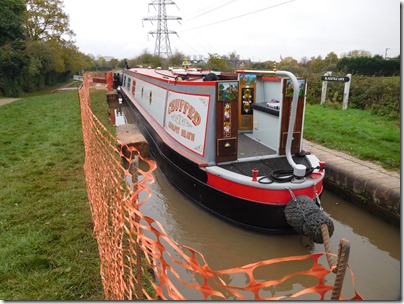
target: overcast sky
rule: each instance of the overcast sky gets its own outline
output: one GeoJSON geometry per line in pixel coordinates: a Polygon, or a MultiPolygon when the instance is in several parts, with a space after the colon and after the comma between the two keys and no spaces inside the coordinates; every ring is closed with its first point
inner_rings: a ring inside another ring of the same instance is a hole
{"type": "MultiPolygon", "coordinates": [[[[324,56],[333,51],[340,57],[344,53],[354,50],[363,50],[384,56],[393,57],[400,54],[400,20],[401,2],[397,0],[235,0],[175,0],[175,5],[166,5],[166,15],[183,18],[180,22],[173,20],[167,21],[169,30],[176,31],[178,35],[169,35],[173,54],[178,51],[192,58],[201,56],[208,57],[209,52],[225,55],[235,52],[240,55],[240,59],[250,59],[254,61],[279,61],[281,57],[291,56],[298,61],[303,57],[324,56]]],[[[157,16],[157,11],[149,4],[154,0],[64,0],[64,11],[70,16],[70,27],[76,34],[74,40],[82,53],[95,55],[112,56],[119,59],[136,57],[146,49],[154,54],[155,38],[147,33],[157,29],[157,22],[143,21],[141,18],[157,16]]]]}

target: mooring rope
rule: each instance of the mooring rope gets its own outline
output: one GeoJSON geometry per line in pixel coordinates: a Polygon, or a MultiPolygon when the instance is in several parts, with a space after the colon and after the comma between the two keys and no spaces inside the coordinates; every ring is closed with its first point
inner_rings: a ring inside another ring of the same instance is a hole
{"type": "Polygon", "coordinates": [[[333,292],[332,293],[331,300],[339,300],[342,288],[345,275],[346,269],[348,265],[348,261],[350,252],[350,245],[349,241],[345,239],[341,239],[339,247],[338,258],[336,275],[333,292]]]}
{"type": "MultiPolygon", "coordinates": [[[[330,237],[328,229],[328,227],[326,224],[322,224],[321,227],[321,229],[323,240],[325,251],[327,254],[327,260],[330,267],[331,268],[336,266],[337,265],[337,261],[335,260],[335,256],[329,254],[333,252],[332,251],[330,241],[330,237]]],[[[333,272],[336,273],[336,268],[335,269],[334,267],[333,272]]]]}
{"type": "MultiPolygon", "coordinates": [[[[258,180],[259,183],[264,184],[270,184],[274,182],[280,183],[284,183],[292,181],[294,177],[295,177],[293,173],[293,169],[279,169],[273,171],[269,174],[261,177],[258,180]],[[268,182],[263,180],[268,179],[268,182]]],[[[315,169],[319,169],[319,166],[311,168],[306,168],[306,172],[304,176],[305,177],[306,177],[312,174],[315,169]]]]}

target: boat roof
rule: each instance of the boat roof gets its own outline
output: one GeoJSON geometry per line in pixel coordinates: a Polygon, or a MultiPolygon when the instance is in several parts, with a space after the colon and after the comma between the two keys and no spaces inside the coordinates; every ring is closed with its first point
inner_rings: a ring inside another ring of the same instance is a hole
{"type": "Polygon", "coordinates": [[[162,80],[169,81],[179,81],[198,82],[218,80],[237,80],[237,73],[221,72],[191,68],[190,69],[176,68],[171,68],[167,70],[147,68],[131,68],[127,71],[137,74],[140,74],[149,77],[162,80]]]}

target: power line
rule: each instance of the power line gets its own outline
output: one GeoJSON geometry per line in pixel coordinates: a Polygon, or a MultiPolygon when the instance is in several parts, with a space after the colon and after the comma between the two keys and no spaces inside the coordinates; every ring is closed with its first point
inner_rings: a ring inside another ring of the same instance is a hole
{"type": "Polygon", "coordinates": [[[214,25],[228,21],[243,17],[249,15],[264,11],[269,9],[287,4],[295,1],[296,0],[291,0],[278,4],[274,5],[264,8],[254,11],[237,16],[226,19],[212,23],[204,25],[197,27],[184,30],[182,32],[193,30],[209,26],[214,25]]]}
{"type": "MultiPolygon", "coordinates": [[[[205,40],[203,36],[198,36],[194,43],[191,44],[194,45],[192,47],[188,42],[188,40],[183,37],[178,38],[185,44],[193,50],[199,54],[204,53],[208,54],[211,53],[217,53],[214,48],[213,46],[209,45],[209,42],[205,40]],[[201,52],[197,50],[193,47],[194,46],[197,46],[194,44],[198,44],[198,47],[203,49],[203,52],[201,52]],[[211,51],[207,50],[205,46],[208,46],[211,51]],[[201,44],[201,40],[204,40],[203,44],[202,42],[201,44]]],[[[195,38],[194,36],[193,38],[195,38]]]]}
{"type": "MultiPolygon", "coordinates": [[[[187,21],[195,19],[201,16],[205,15],[222,7],[232,3],[238,0],[232,0],[225,3],[221,4],[218,5],[218,6],[211,9],[205,12],[201,13],[200,14],[193,17],[191,17],[188,19],[184,20],[184,22],[187,21]]],[[[202,9],[202,11],[210,8],[208,7],[209,8],[202,9]]]]}
{"type": "Polygon", "coordinates": [[[191,44],[187,43],[187,41],[182,38],[180,38],[183,43],[185,44],[191,49],[195,52],[199,54],[200,54],[200,52],[194,48],[191,44]]]}

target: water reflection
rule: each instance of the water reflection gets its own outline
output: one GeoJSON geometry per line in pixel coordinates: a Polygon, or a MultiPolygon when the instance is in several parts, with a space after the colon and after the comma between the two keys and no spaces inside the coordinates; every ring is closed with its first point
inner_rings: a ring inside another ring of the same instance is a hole
{"type": "MultiPolygon", "coordinates": [[[[324,247],[320,243],[308,248],[298,235],[275,236],[262,234],[236,227],[223,221],[201,209],[188,200],[169,183],[158,169],[155,173],[156,181],[152,186],[152,198],[140,209],[143,213],[154,218],[162,223],[170,237],[177,242],[191,247],[201,252],[212,269],[218,270],[236,267],[264,260],[288,256],[305,255],[314,252],[324,252],[324,247]]],[[[381,221],[357,207],[343,201],[331,193],[326,191],[323,195],[322,202],[325,209],[334,222],[335,230],[331,242],[333,252],[337,253],[339,242],[342,238],[349,239],[351,246],[351,251],[349,263],[355,275],[356,289],[366,300],[395,300],[400,294],[400,233],[398,229],[381,221]]],[[[300,290],[296,284],[306,286],[311,281],[310,276],[296,282],[291,281],[284,285],[285,290],[292,291],[300,290]]],[[[293,265],[280,265],[272,273],[289,273],[301,271],[293,265]]],[[[352,287],[348,270],[343,290],[343,296],[347,297],[352,296],[352,287]]],[[[245,283],[242,278],[231,278],[241,284],[245,283]]],[[[262,273],[262,279],[268,278],[268,273],[262,273]]],[[[328,284],[333,284],[334,276],[328,284]]],[[[323,266],[327,263],[324,257],[323,266]]]]}
{"type": "MultiPolygon", "coordinates": [[[[401,241],[400,230],[370,214],[360,208],[349,203],[343,200],[334,194],[326,191],[323,195],[324,207],[334,220],[335,230],[332,240],[332,246],[337,250],[337,240],[344,238],[348,239],[351,244],[351,253],[349,262],[355,273],[357,289],[361,292],[365,299],[374,300],[395,300],[401,296],[401,241]]],[[[315,245],[315,250],[320,250],[319,246],[315,245]]]]}
{"type": "MultiPolygon", "coordinates": [[[[272,236],[250,231],[235,226],[221,220],[195,205],[175,189],[157,168],[155,172],[156,182],[151,185],[152,197],[141,209],[142,213],[155,219],[161,223],[170,237],[178,243],[189,246],[202,253],[210,267],[215,270],[237,267],[263,260],[288,256],[305,255],[314,252],[324,252],[324,247],[320,243],[309,246],[297,235],[272,236]]],[[[400,269],[401,245],[400,230],[368,213],[357,206],[345,201],[328,191],[324,191],[322,197],[322,204],[327,214],[334,222],[335,230],[331,240],[332,251],[337,253],[339,242],[342,238],[349,240],[351,245],[349,264],[355,275],[356,290],[367,300],[397,300],[401,294],[401,274],[400,269]]],[[[289,294],[296,291],[309,284],[312,278],[307,277],[296,281],[292,280],[286,283],[283,290],[275,290],[289,294]]],[[[278,268],[258,273],[258,278],[267,279],[270,273],[290,273],[300,271],[295,265],[284,266],[280,265],[278,268]]],[[[130,123],[130,116],[125,114],[128,108],[122,107],[115,113],[116,117],[115,123],[130,123]]],[[[348,270],[342,295],[346,297],[352,296],[352,288],[348,270]]],[[[200,299],[198,292],[187,290],[183,293],[190,299],[200,299]]],[[[246,277],[228,277],[233,283],[245,284],[246,277]]],[[[182,271],[183,279],[200,281],[195,275],[182,271]]],[[[274,288],[268,288],[266,296],[270,296],[275,292],[274,288]]],[[[327,263],[324,258],[323,265],[327,263]]],[[[333,281],[327,282],[332,285],[333,281]]]]}
{"type": "Polygon", "coordinates": [[[117,126],[122,125],[129,123],[126,117],[130,117],[129,115],[125,115],[124,113],[124,109],[126,109],[127,105],[125,102],[123,102],[122,98],[118,98],[117,100],[108,101],[109,108],[108,111],[110,121],[113,126],[117,126]]]}
{"type": "Polygon", "coordinates": [[[368,214],[362,209],[353,205],[330,192],[325,192],[323,195],[325,201],[324,206],[325,210],[334,218],[338,220],[338,224],[342,226],[335,232],[340,236],[337,237],[343,237],[342,233],[347,233],[346,230],[350,230],[352,234],[361,236],[363,242],[368,242],[377,248],[386,252],[393,258],[399,260],[401,256],[400,235],[400,230],[390,224],[383,221],[372,215],[368,214]]]}

